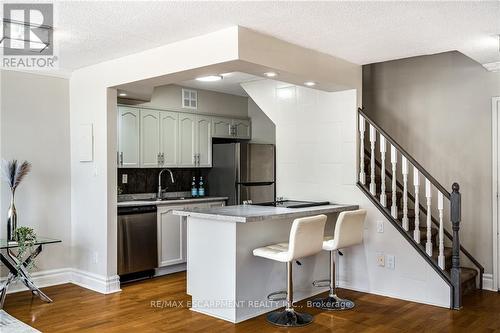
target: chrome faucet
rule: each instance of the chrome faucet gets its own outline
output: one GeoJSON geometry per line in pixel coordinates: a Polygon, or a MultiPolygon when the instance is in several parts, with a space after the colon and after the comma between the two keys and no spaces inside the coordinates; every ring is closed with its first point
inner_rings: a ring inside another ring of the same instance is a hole
{"type": "Polygon", "coordinates": [[[162,169],[159,174],[158,179],[158,186],[157,199],[160,200],[162,199],[162,188],[161,183],[162,175],[164,171],[168,171],[170,174],[171,182],[174,183],[175,183],[174,177],[172,171],[169,169],[162,169]]]}

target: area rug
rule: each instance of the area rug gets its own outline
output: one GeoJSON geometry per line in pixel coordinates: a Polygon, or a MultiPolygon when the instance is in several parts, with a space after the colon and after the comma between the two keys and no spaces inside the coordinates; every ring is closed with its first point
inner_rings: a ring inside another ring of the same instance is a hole
{"type": "Polygon", "coordinates": [[[3,310],[0,310],[0,332],[3,333],[37,333],[35,332],[41,333],[37,330],[20,321],[13,317],[3,310]]]}

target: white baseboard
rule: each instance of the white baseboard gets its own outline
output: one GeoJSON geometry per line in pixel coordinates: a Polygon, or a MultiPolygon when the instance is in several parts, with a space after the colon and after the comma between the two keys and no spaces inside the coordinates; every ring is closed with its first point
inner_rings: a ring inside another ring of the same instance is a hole
{"type": "Polygon", "coordinates": [[[72,269],[72,277],[70,282],[77,285],[82,287],[88,289],[104,294],[108,294],[117,292],[121,291],[120,287],[120,283],[119,276],[117,275],[110,277],[108,277],[85,271],[76,269],[72,269]]]}
{"type": "Polygon", "coordinates": [[[171,265],[173,266],[160,267],[155,269],[155,277],[171,274],[187,270],[187,266],[186,263],[181,263],[183,264],[171,265]]]}
{"type": "Polygon", "coordinates": [[[493,275],[491,274],[483,274],[483,290],[496,291],[494,292],[498,291],[493,288],[493,275]]]}
{"type": "MultiPolygon", "coordinates": [[[[62,284],[68,283],[72,283],[82,287],[88,289],[104,294],[108,294],[121,291],[120,287],[119,276],[108,277],[72,268],[61,268],[63,269],[58,269],[35,272],[31,274],[34,283],[40,288],[62,284]]],[[[17,281],[9,286],[8,293],[13,293],[28,290],[21,281],[17,281]]],[[[0,278],[0,282],[6,281],[6,277],[0,278]]]]}
{"type": "MultiPolygon", "coordinates": [[[[31,275],[34,283],[40,288],[62,284],[71,282],[71,268],[61,268],[63,269],[58,269],[41,271],[32,273],[31,275]]],[[[12,293],[29,290],[22,282],[18,280],[10,285],[7,292],[12,293]]],[[[6,279],[6,277],[2,277],[0,280],[3,283],[6,279]]]]}
{"type": "Polygon", "coordinates": [[[403,297],[400,295],[384,292],[377,290],[369,290],[365,288],[360,288],[353,285],[346,281],[338,281],[338,287],[346,289],[365,293],[369,294],[373,294],[385,297],[393,298],[408,301],[417,303],[431,305],[446,308],[450,308],[450,304],[443,304],[425,301],[420,299],[416,299],[409,297],[403,297]]]}

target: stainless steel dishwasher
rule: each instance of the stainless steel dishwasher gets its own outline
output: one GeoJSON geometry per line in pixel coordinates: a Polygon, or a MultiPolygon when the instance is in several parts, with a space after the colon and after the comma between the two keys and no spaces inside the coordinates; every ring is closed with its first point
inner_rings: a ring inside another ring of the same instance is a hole
{"type": "Polygon", "coordinates": [[[154,270],[158,265],[157,230],[157,208],[153,205],[146,206],[124,207],[118,207],[118,273],[123,280],[128,280],[127,277],[138,278],[141,272],[145,276],[154,274],[154,270]]]}

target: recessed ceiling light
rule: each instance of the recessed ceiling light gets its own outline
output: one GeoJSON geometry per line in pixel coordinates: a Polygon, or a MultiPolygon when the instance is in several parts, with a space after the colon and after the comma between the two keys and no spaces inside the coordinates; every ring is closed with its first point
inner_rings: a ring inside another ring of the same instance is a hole
{"type": "Polygon", "coordinates": [[[312,86],[315,86],[316,84],[316,83],[312,81],[308,81],[303,84],[310,87],[312,86]]]}
{"type": "Polygon", "coordinates": [[[223,76],[219,75],[207,75],[209,76],[205,76],[196,78],[197,81],[206,82],[213,82],[218,81],[223,79],[223,76]]]}
{"type": "Polygon", "coordinates": [[[267,77],[276,77],[278,74],[275,72],[267,72],[263,74],[267,77]]]}
{"type": "Polygon", "coordinates": [[[123,92],[120,92],[118,95],[118,96],[123,97],[127,96],[127,93],[123,92]]]}

